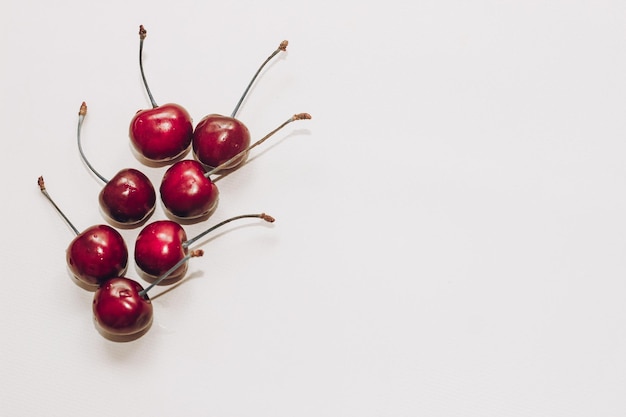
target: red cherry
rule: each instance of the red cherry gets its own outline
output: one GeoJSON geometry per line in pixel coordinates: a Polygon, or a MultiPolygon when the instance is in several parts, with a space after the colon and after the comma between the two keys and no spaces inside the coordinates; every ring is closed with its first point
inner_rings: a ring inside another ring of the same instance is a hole
{"type": "Polygon", "coordinates": [[[109,221],[115,225],[122,227],[133,227],[144,223],[154,212],[156,204],[156,193],[152,184],[148,177],[140,171],[130,168],[121,170],[109,181],[94,169],[87,159],[82,148],[81,137],[82,125],[87,112],[86,102],[82,102],[79,112],[77,135],[77,141],[80,154],[83,161],[91,171],[105,184],[99,195],[99,201],[102,212],[109,221]]]}
{"type": "Polygon", "coordinates": [[[125,277],[115,277],[106,281],[94,294],[92,309],[96,326],[104,337],[117,341],[127,341],[142,336],[149,328],[153,320],[153,307],[150,299],[147,294],[149,290],[166,278],[190,258],[203,255],[203,250],[196,250],[188,254],[183,258],[171,269],[167,271],[152,284],[145,289],[140,284],[133,280],[125,277]]]}
{"type": "Polygon", "coordinates": [[[66,254],[66,260],[69,268],[74,277],[88,286],[97,286],[107,279],[124,274],[127,270],[128,252],[123,238],[118,231],[107,225],[95,225],[78,234],[69,245],[66,254]]]}
{"type": "Polygon", "coordinates": [[[150,99],[153,108],[138,111],[131,120],[129,131],[129,136],[132,144],[139,156],[149,163],[166,163],[177,159],[185,155],[190,148],[193,131],[192,119],[188,112],[180,105],[170,103],[158,106],[155,101],[149,88],[144,74],[142,54],[144,38],[148,34],[142,24],[139,29],[140,41],[139,64],[144,86],[150,99]]]}
{"type": "MultiPolygon", "coordinates": [[[[188,239],[185,231],[178,223],[168,220],[160,220],[149,224],[143,228],[139,234],[135,243],[135,249],[134,256],[136,265],[142,277],[150,282],[162,274],[169,269],[187,254],[187,248],[182,245],[188,239]]],[[[180,268],[171,274],[169,280],[173,281],[182,278],[187,270],[187,264],[183,264],[180,268]]]]}
{"type": "Polygon", "coordinates": [[[242,164],[247,157],[247,152],[239,153],[250,145],[250,134],[248,128],[240,121],[232,117],[213,114],[205,117],[199,122],[194,131],[192,146],[195,158],[206,166],[215,167],[220,165],[237,155],[240,156],[223,168],[225,169],[232,169],[242,164]]]}
{"type": "MultiPolygon", "coordinates": [[[[191,239],[187,239],[186,231],[176,222],[165,220],[153,222],[144,227],[138,235],[135,245],[134,257],[136,266],[144,279],[152,281],[164,273],[187,255],[190,246],[209,233],[235,220],[247,218],[259,218],[271,223],[276,219],[264,213],[259,214],[246,214],[232,217],[213,226],[191,239]]],[[[168,279],[168,284],[181,279],[187,271],[187,264],[185,263],[172,273],[168,279]]]]}
{"type": "Polygon", "coordinates": [[[135,169],[123,169],[115,175],[112,179],[108,181],[99,194],[99,201],[103,212],[109,220],[120,225],[131,226],[141,224],[151,216],[155,209],[156,201],[156,193],[152,184],[146,175],[135,169]]]}
{"type": "Polygon", "coordinates": [[[237,154],[232,157],[219,165],[213,168],[205,174],[207,177],[211,175],[227,169],[228,167],[232,167],[233,163],[249,153],[249,151],[258,146],[264,142],[287,125],[292,122],[299,120],[307,120],[312,118],[310,114],[306,113],[299,113],[294,115],[285,121],[273,130],[257,141],[253,144],[242,150],[237,154]]]}
{"type": "Polygon", "coordinates": [[[95,319],[100,331],[106,334],[125,336],[136,334],[141,332],[150,326],[153,316],[153,309],[151,301],[147,296],[142,297],[138,294],[144,289],[139,283],[124,277],[115,277],[107,281],[95,292],[92,306],[95,319]]]}
{"type": "Polygon", "coordinates": [[[97,225],[90,227],[81,233],[78,230],[58,207],[47,192],[43,178],[39,176],[38,183],[41,191],[48,200],[73,230],[76,236],[69,245],[66,252],[66,259],[68,267],[73,276],[82,287],[93,290],[104,281],[124,274],[127,270],[128,258],[128,250],[123,238],[118,231],[107,225],[97,225]]]}
{"type": "Polygon", "coordinates": [[[129,136],[132,144],[137,153],[149,162],[158,163],[171,161],[183,156],[189,151],[193,130],[192,119],[188,112],[178,104],[169,103],[149,109],[140,110],[132,118],[129,129],[129,136]]]}
{"type": "Polygon", "coordinates": [[[217,187],[209,176],[222,170],[243,154],[258,146],[285,126],[293,121],[311,119],[309,113],[300,113],[291,117],[261,139],[228,160],[207,172],[201,163],[194,160],[184,160],[176,162],[166,172],[162,179],[160,190],[161,199],[168,215],[180,220],[195,220],[209,216],[217,205],[219,192],[217,187]]]}
{"type": "Polygon", "coordinates": [[[240,98],[230,117],[216,114],[212,114],[203,118],[194,129],[192,143],[194,157],[203,164],[212,168],[224,164],[222,169],[234,169],[242,164],[247,159],[247,152],[242,152],[250,145],[250,134],[247,127],[235,117],[242,103],[254,82],[267,63],[281,51],[286,51],[288,41],[284,40],[279,46],[260,66],[240,98]]]}
{"type": "Polygon", "coordinates": [[[189,220],[202,218],[211,214],[217,205],[219,197],[218,188],[206,174],[204,167],[198,162],[194,160],[184,160],[174,163],[164,174],[160,187],[160,195],[167,214],[177,219],[189,220]]]}

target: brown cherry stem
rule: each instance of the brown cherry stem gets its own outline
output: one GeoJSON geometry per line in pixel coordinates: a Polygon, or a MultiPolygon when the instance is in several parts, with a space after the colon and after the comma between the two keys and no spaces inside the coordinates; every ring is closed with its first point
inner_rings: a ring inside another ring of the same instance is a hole
{"type": "Polygon", "coordinates": [[[140,70],[144,86],[149,97],[152,107],[154,108],[158,107],[158,106],[154,99],[150,90],[144,73],[143,64],[143,48],[144,40],[147,36],[147,32],[143,25],[140,25],[139,30],[140,43],[139,52],[139,60],[140,70]]]}
{"type": "Polygon", "coordinates": [[[231,117],[235,117],[241,105],[248,93],[251,87],[255,81],[262,70],[270,60],[280,52],[282,51],[286,51],[287,46],[289,41],[285,40],[280,43],[280,44],[276,50],[266,59],[258,69],[246,88],[244,92],[240,98],[236,106],[231,114],[231,117]]]}
{"type": "Polygon", "coordinates": [[[77,130],[77,142],[79,151],[81,158],[93,174],[97,176],[100,180],[104,182],[106,185],[109,181],[97,171],[95,170],[86,157],[83,150],[82,145],[81,137],[82,125],[87,112],[87,104],[83,101],[79,110],[79,114],[77,130]]]}
{"type": "Polygon", "coordinates": [[[193,238],[189,239],[182,243],[183,248],[187,248],[198,240],[214,230],[219,228],[235,220],[246,218],[259,218],[271,223],[272,223],[276,220],[273,217],[264,213],[258,214],[247,214],[235,216],[225,220],[215,225],[203,232],[193,238]]]}
{"type": "Polygon", "coordinates": [[[239,152],[233,157],[204,174],[205,177],[209,178],[210,175],[214,174],[230,164],[239,158],[243,154],[249,151],[257,146],[261,144],[280,130],[290,123],[299,120],[307,120],[312,118],[310,114],[306,113],[300,113],[294,115],[262,138],[245,149],[239,152]]]}
{"type": "Polygon", "coordinates": [[[198,249],[190,252],[178,262],[171,268],[158,278],[151,284],[147,287],[139,292],[139,296],[145,298],[148,291],[161,282],[165,279],[181,266],[183,263],[187,262],[190,258],[203,256],[204,250],[198,249]]]}
{"type": "Polygon", "coordinates": [[[40,190],[42,193],[66,222],[69,225],[76,235],[79,235],[80,232],[78,230],[71,222],[63,212],[56,204],[49,194],[46,189],[44,179],[41,175],[38,179],[38,183],[40,190]]]}

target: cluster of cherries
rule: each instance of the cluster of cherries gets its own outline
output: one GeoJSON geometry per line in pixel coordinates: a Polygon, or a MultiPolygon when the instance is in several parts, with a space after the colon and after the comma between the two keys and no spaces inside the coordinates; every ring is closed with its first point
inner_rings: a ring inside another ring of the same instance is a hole
{"type": "Polygon", "coordinates": [[[271,59],[287,47],[287,41],[281,42],[278,48],[259,67],[230,116],[215,114],[206,115],[194,128],[190,114],[179,104],[156,105],[146,81],[143,66],[143,44],[148,32],[140,25],[139,63],[144,86],[151,102],[152,108],[138,111],[130,121],[129,136],[137,158],[147,166],[169,166],[163,175],[159,190],[161,202],[169,219],[147,222],[155,210],[157,198],[155,189],[148,177],[139,170],[131,168],[123,169],[109,180],[93,168],[83,152],[81,137],[82,124],[87,113],[87,106],[83,101],[78,114],[77,142],[80,155],[86,166],[104,184],[99,196],[99,206],[108,224],[95,225],[81,232],[74,226],[48,193],[42,176],[37,182],[42,193],[73,230],[76,235],[67,248],[66,259],[71,276],[81,287],[94,292],[92,309],[97,329],[108,339],[119,341],[134,340],[147,332],[153,320],[153,308],[148,293],[154,286],[171,284],[182,279],[188,270],[188,259],[204,255],[202,249],[189,249],[192,245],[212,231],[236,219],[255,218],[274,223],[274,218],[264,213],[237,215],[216,224],[190,239],[181,224],[204,221],[214,212],[218,202],[219,191],[211,176],[234,171],[246,161],[249,151],[262,143],[292,121],[312,118],[307,112],[294,115],[252,145],[249,130],[235,115],[260,72],[271,59]],[[141,228],[135,241],[134,260],[139,274],[149,285],[145,288],[135,280],[126,277],[129,256],[126,243],[117,228],[141,228]],[[194,159],[184,159],[191,148],[194,159]]]}

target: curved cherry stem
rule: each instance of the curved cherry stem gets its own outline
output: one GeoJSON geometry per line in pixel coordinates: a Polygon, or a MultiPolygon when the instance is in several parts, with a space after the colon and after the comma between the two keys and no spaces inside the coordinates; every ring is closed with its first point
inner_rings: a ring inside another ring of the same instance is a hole
{"type": "Polygon", "coordinates": [[[267,134],[262,138],[245,149],[239,152],[231,158],[218,166],[213,168],[204,174],[207,179],[211,175],[216,173],[236,160],[243,154],[258,146],[268,139],[280,130],[290,123],[299,120],[307,120],[312,118],[310,114],[306,113],[300,113],[296,114],[284,122],[276,128],[267,134]]]}
{"type": "Polygon", "coordinates": [[[182,243],[183,248],[187,248],[198,240],[214,230],[219,228],[231,222],[239,219],[248,218],[259,218],[271,223],[272,223],[276,220],[273,217],[264,213],[258,214],[247,214],[235,216],[225,220],[215,225],[203,232],[193,238],[187,240],[182,243]]]}
{"type": "Polygon", "coordinates": [[[140,25],[139,30],[140,41],[139,54],[139,62],[140,70],[144,86],[149,97],[152,107],[154,108],[158,107],[158,106],[153,97],[150,89],[148,86],[143,67],[143,48],[144,40],[147,36],[147,32],[143,25],[140,25]]]}
{"type": "Polygon", "coordinates": [[[94,175],[96,175],[99,179],[105,183],[108,183],[109,181],[93,168],[93,167],[87,159],[84,153],[82,146],[81,136],[82,126],[85,116],[87,112],[87,106],[85,102],[82,102],[79,112],[78,124],[77,129],[77,142],[80,155],[83,161],[94,175]]]}
{"type": "Polygon", "coordinates": [[[138,292],[139,296],[145,298],[149,290],[156,286],[165,279],[169,276],[175,271],[183,264],[193,257],[199,257],[204,255],[204,251],[200,249],[189,252],[185,257],[180,260],[171,268],[158,278],[152,283],[148,287],[138,292]]]}
{"type": "Polygon", "coordinates": [[[49,194],[46,189],[44,180],[42,175],[38,179],[38,184],[40,189],[42,193],[53,206],[56,210],[63,218],[66,222],[69,225],[76,235],[79,235],[80,232],[78,230],[67,217],[63,212],[56,204],[49,194]]]}
{"type": "Polygon", "coordinates": [[[280,43],[280,44],[276,50],[266,59],[258,69],[246,88],[244,92],[240,98],[236,106],[231,114],[231,117],[235,117],[240,107],[248,93],[251,87],[259,75],[262,70],[271,59],[275,56],[282,51],[286,51],[287,46],[289,41],[285,40],[280,43]]]}

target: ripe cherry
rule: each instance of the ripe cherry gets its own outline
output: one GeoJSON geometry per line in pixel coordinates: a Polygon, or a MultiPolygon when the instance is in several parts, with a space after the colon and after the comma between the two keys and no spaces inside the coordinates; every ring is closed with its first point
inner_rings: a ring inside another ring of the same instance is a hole
{"type": "Polygon", "coordinates": [[[123,275],[127,271],[128,257],[128,250],[123,238],[117,230],[107,225],[97,225],[90,227],[81,233],[69,220],[52,199],[46,189],[43,177],[39,177],[38,184],[43,194],[67,223],[76,235],[69,245],[66,252],[66,261],[70,272],[80,286],[86,289],[94,290],[102,283],[110,278],[123,275]]]}
{"type": "Polygon", "coordinates": [[[150,164],[167,163],[182,157],[189,151],[193,132],[192,118],[182,106],[170,103],[159,106],[154,99],[147,83],[143,68],[143,45],[147,32],[141,24],[139,31],[140,40],[139,59],[140,70],[145,88],[151,102],[152,108],[138,111],[131,121],[129,129],[129,137],[134,148],[142,161],[150,164]]]}
{"type": "Polygon", "coordinates": [[[99,195],[99,201],[102,212],[109,221],[118,227],[135,227],[145,222],[154,212],[156,203],[156,192],[151,182],[146,175],[135,169],[130,168],[121,170],[109,181],[94,169],[87,159],[82,148],[81,137],[82,124],[88,109],[84,101],[79,110],[77,137],[78,148],[82,159],[89,169],[95,175],[105,184],[99,195]]]}
{"type": "Polygon", "coordinates": [[[204,255],[202,250],[196,250],[189,253],[170,269],[163,274],[151,285],[145,289],[137,282],[127,277],[115,277],[108,280],[95,292],[92,307],[94,317],[97,328],[104,337],[117,341],[126,341],[133,340],[143,335],[149,328],[153,320],[153,307],[150,299],[147,294],[149,290],[159,283],[191,258],[204,255]]]}
{"type": "Polygon", "coordinates": [[[221,169],[234,169],[242,164],[247,159],[247,152],[240,152],[250,145],[250,134],[248,128],[239,120],[235,118],[238,111],[243,101],[257,77],[268,62],[281,51],[286,51],[288,41],[284,40],[279,46],[261,65],[251,80],[230,116],[225,116],[217,114],[211,114],[200,120],[193,133],[192,146],[194,158],[206,166],[212,168],[223,164],[227,161],[231,161],[221,169]]]}
{"type": "Polygon", "coordinates": [[[183,160],[175,163],[165,171],[160,187],[160,195],[167,215],[179,221],[201,220],[211,215],[217,206],[219,198],[219,189],[208,176],[204,167],[198,162],[194,160],[183,160]]]}
{"type": "Polygon", "coordinates": [[[261,139],[256,142],[209,171],[204,168],[202,164],[194,160],[184,160],[174,163],[164,174],[160,187],[160,193],[166,214],[178,220],[197,220],[208,217],[217,206],[219,195],[219,190],[209,176],[227,168],[243,154],[247,154],[250,150],[259,145],[292,121],[311,119],[309,113],[300,113],[291,117],[261,139]]]}
{"type": "MultiPolygon", "coordinates": [[[[188,239],[185,231],[180,224],[169,220],[162,220],[151,223],[144,227],[138,235],[135,245],[134,257],[136,265],[142,277],[148,281],[152,281],[169,269],[188,254],[190,246],[211,232],[233,221],[246,218],[259,218],[268,222],[273,223],[276,219],[264,213],[259,214],[246,214],[232,217],[213,226],[192,238],[188,239]]],[[[167,281],[171,283],[181,279],[187,271],[186,263],[171,273],[167,281]]]]}

